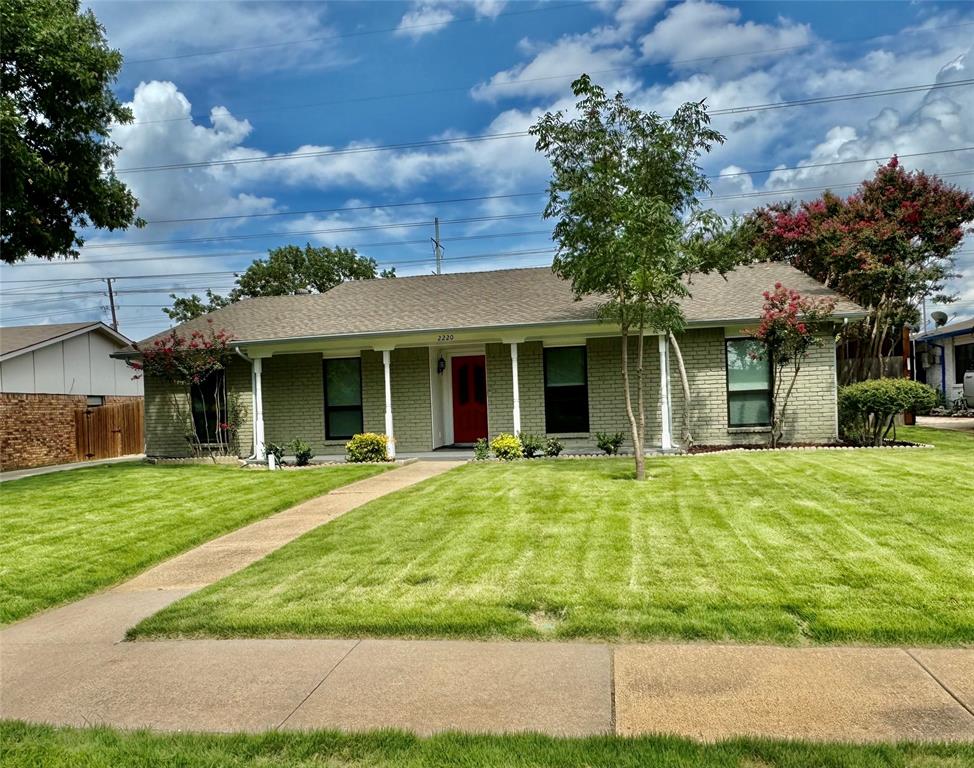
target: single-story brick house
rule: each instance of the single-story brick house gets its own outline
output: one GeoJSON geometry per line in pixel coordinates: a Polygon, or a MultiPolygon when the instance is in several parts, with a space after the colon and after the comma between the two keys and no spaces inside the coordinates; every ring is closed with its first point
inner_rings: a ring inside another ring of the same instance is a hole
{"type": "MultiPolygon", "coordinates": [[[[598,298],[574,300],[569,284],[544,267],[347,282],[323,294],[255,298],[241,301],[177,327],[181,334],[205,327],[231,332],[238,356],[222,374],[226,390],[240,394],[247,414],[238,436],[240,454],[262,457],[264,444],[302,438],[320,455],[341,454],[351,435],[365,431],[389,434],[399,453],[424,452],[509,432],[559,436],[569,448],[592,448],[596,432],[628,432],[621,378],[621,341],[618,327],[597,318],[598,298]]],[[[755,326],[763,304],[762,293],[779,281],[806,294],[836,298],[835,323],[863,316],[861,309],[785,263],[763,263],[739,268],[725,277],[704,274],[694,279],[685,311],[689,324],[680,341],[692,388],[691,422],[696,443],[723,444],[766,440],[770,379],[767,364],[750,360],[744,328],[755,326]]],[[[793,396],[785,440],[828,443],[837,437],[835,347],[831,337],[811,354],[793,396]]],[[[671,448],[682,418],[682,394],[669,343],[654,333],[646,345],[647,446],[671,448]]],[[[145,378],[147,454],[180,457],[190,449],[174,414],[170,389],[163,381],[145,378]]],[[[193,403],[193,413],[206,410],[206,402],[193,403]]]]}
{"type": "MultiPolygon", "coordinates": [[[[0,327],[0,469],[11,470],[66,463],[96,457],[87,455],[87,424],[79,425],[78,413],[116,404],[129,404],[141,420],[142,381],[133,379],[132,372],[123,361],[112,358],[111,354],[130,347],[131,341],[104,323],[90,322],[0,327]]],[[[135,453],[141,452],[141,422],[133,439],[138,445],[135,453]]]]}

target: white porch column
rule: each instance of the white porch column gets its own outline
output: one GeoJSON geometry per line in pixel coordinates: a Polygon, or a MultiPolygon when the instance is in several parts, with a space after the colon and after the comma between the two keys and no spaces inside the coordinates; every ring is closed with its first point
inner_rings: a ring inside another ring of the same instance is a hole
{"type": "Polygon", "coordinates": [[[384,370],[385,410],[385,431],[388,441],[388,454],[390,459],[394,459],[396,454],[393,432],[392,396],[391,389],[391,350],[382,350],[382,355],[384,370]]]}
{"type": "Polygon", "coordinates": [[[512,340],[510,347],[512,366],[513,417],[513,429],[515,435],[519,435],[521,431],[521,418],[519,394],[518,346],[518,342],[512,340]]]}
{"type": "Polygon", "coordinates": [[[254,452],[257,459],[262,460],[266,458],[262,396],[262,358],[254,358],[253,363],[253,428],[254,452]]]}
{"type": "Polygon", "coordinates": [[[660,397],[661,419],[661,450],[668,450],[672,448],[671,407],[669,381],[670,376],[669,357],[669,346],[667,338],[661,333],[658,337],[658,343],[660,362],[660,397]]]}

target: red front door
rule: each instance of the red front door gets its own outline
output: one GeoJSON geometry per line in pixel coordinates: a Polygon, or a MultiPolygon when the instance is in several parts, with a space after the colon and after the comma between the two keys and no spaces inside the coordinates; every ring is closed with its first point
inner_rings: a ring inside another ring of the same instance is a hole
{"type": "Polygon", "coordinates": [[[453,421],[455,443],[472,443],[481,438],[488,437],[485,362],[485,356],[452,357],[453,421]]]}

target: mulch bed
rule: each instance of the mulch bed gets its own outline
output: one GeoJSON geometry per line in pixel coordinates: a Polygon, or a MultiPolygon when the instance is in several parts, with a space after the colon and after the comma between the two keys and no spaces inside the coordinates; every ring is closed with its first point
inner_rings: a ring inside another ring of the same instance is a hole
{"type": "Polygon", "coordinates": [[[882,446],[862,446],[841,442],[822,444],[824,443],[795,443],[781,444],[774,449],[762,444],[700,445],[694,445],[687,452],[692,455],[730,451],[758,451],[817,450],[837,450],[892,448],[918,448],[933,447],[926,444],[900,440],[886,440],[882,446]]]}

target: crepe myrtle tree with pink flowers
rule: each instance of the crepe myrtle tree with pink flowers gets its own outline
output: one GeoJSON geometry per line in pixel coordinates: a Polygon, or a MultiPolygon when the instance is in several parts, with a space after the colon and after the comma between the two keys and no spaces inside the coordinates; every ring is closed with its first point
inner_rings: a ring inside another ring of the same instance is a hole
{"type": "Polygon", "coordinates": [[[772,291],[765,291],[761,320],[757,329],[748,331],[750,336],[763,344],[763,351],[751,353],[755,359],[766,358],[772,370],[770,446],[777,447],[784,431],[786,409],[800,371],[811,349],[822,344],[824,335],[829,328],[835,303],[831,298],[818,298],[803,296],[796,290],[787,288],[778,281],[772,291]]]}
{"type": "Polygon", "coordinates": [[[225,330],[215,330],[210,319],[204,330],[193,330],[187,336],[175,330],[145,346],[135,345],[142,359],[129,361],[128,365],[136,372],[133,378],[148,376],[166,383],[174,413],[195,456],[210,455],[227,455],[236,449],[236,440],[242,413],[238,395],[226,393],[225,372],[234,354],[231,344],[233,336],[225,330]]]}

